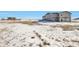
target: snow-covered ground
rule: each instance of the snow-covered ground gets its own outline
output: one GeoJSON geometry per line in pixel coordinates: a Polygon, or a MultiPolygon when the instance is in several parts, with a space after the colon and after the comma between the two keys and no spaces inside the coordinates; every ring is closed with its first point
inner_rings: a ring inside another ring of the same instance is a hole
{"type": "MultiPolygon", "coordinates": [[[[56,28],[51,27],[50,24],[53,25],[54,25],[54,22],[53,24],[51,23],[48,25],[43,25],[45,24],[39,25],[31,25],[16,23],[10,23],[12,24],[6,23],[0,23],[0,46],[3,47],[79,47],[79,31],[78,30],[68,31],[63,31],[63,29],[59,27],[54,27],[56,28]]],[[[56,25],[59,23],[56,24],[55,22],[55,26],[56,25]]]]}
{"type": "Polygon", "coordinates": [[[41,24],[46,25],[54,25],[52,26],[57,25],[79,25],[79,21],[78,23],[76,22],[44,22],[46,23],[42,22],[38,22],[41,24]]]}

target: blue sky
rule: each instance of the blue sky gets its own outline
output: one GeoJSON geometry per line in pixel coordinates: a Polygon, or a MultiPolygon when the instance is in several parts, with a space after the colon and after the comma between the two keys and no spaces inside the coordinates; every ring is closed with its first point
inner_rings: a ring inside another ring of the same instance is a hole
{"type": "MultiPolygon", "coordinates": [[[[41,19],[43,15],[47,13],[48,12],[58,12],[56,11],[0,11],[0,18],[13,17],[25,19],[41,19]]],[[[72,15],[72,19],[74,17],[79,17],[79,11],[71,11],[72,15]]]]}

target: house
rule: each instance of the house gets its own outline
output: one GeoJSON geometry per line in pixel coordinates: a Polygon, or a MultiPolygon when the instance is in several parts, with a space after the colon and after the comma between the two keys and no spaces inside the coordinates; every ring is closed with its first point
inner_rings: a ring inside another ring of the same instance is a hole
{"type": "Polygon", "coordinates": [[[13,21],[20,20],[22,19],[18,19],[15,17],[7,17],[6,19],[2,18],[1,20],[3,20],[6,21],[4,20],[9,21],[13,21]]]}
{"type": "Polygon", "coordinates": [[[75,18],[72,20],[79,20],[79,18],[75,18]]]}
{"type": "Polygon", "coordinates": [[[54,21],[60,21],[58,20],[59,18],[59,13],[48,13],[42,17],[43,19],[44,20],[56,22],[54,21]]]}
{"type": "Polygon", "coordinates": [[[64,12],[56,13],[58,12],[54,13],[49,13],[45,14],[42,18],[43,19],[38,21],[47,22],[71,22],[71,13],[67,11],[62,11],[64,12]]]}
{"type": "Polygon", "coordinates": [[[20,20],[22,19],[18,19],[14,17],[7,17],[6,19],[2,18],[0,21],[1,22],[15,22],[20,20]]]}

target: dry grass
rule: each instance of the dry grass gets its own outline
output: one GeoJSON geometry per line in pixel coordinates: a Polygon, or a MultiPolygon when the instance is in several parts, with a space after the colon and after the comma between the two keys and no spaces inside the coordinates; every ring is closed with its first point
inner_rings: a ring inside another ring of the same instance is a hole
{"type": "Polygon", "coordinates": [[[60,25],[50,26],[50,27],[55,28],[59,27],[57,28],[61,28],[65,31],[68,30],[73,30],[73,25],[69,25],[65,24],[67,25],[60,25]]]}
{"type": "Polygon", "coordinates": [[[20,21],[22,22],[17,22],[19,23],[31,25],[38,24],[38,22],[34,21],[20,21]]]}
{"type": "Polygon", "coordinates": [[[31,25],[38,24],[38,22],[36,21],[4,21],[0,22],[1,23],[11,23],[9,24],[14,23],[19,23],[31,25]]]}
{"type": "Polygon", "coordinates": [[[73,26],[71,25],[64,25],[60,27],[64,29],[62,30],[73,30],[73,26]]]}

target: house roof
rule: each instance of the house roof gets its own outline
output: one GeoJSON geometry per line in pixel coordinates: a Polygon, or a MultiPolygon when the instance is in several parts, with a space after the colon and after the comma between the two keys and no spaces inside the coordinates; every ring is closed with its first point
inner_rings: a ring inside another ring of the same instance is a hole
{"type": "Polygon", "coordinates": [[[64,11],[59,13],[68,13],[72,14],[72,13],[68,11],[64,11]]]}

